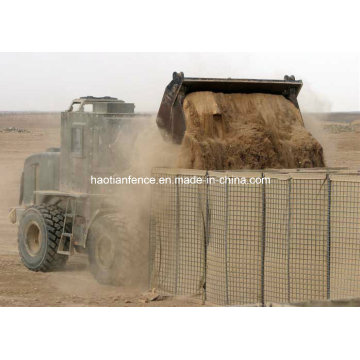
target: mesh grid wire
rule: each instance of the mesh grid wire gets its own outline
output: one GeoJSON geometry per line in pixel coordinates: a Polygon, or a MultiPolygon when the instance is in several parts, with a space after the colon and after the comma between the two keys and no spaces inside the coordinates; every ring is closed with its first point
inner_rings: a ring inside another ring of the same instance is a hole
{"type": "Polygon", "coordinates": [[[155,186],[153,184],[151,213],[150,220],[150,245],[151,283],[151,287],[157,287],[160,291],[172,294],[176,294],[176,277],[177,265],[176,261],[177,257],[176,249],[177,241],[177,198],[176,189],[173,184],[159,184],[158,182],[161,177],[166,177],[170,178],[172,182],[176,179],[174,174],[160,173],[153,173],[153,177],[157,180],[155,186]]]}
{"type": "Polygon", "coordinates": [[[157,184],[153,186],[152,207],[150,224],[152,280],[151,286],[156,287],[159,291],[177,295],[203,295],[205,276],[205,239],[206,205],[206,191],[205,172],[190,171],[186,174],[179,172],[171,172],[169,169],[167,173],[153,171],[153,175],[157,184]],[[202,178],[202,184],[189,184],[185,181],[195,177],[202,178]],[[170,179],[167,185],[159,183],[159,178],[170,179]]]}
{"type": "Polygon", "coordinates": [[[291,180],[289,175],[280,175],[276,176],[265,173],[264,176],[271,178],[271,183],[266,185],[266,203],[265,210],[266,224],[265,237],[266,241],[265,246],[264,283],[264,301],[271,303],[275,302],[286,303],[290,301],[289,260],[289,255],[290,216],[290,204],[291,180]]]}
{"type": "Polygon", "coordinates": [[[227,236],[227,229],[225,225],[227,223],[228,209],[227,204],[228,200],[226,187],[216,182],[212,182],[212,179],[218,180],[218,176],[210,171],[209,176],[208,193],[208,203],[209,207],[207,251],[206,258],[207,262],[206,267],[206,300],[215,304],[229,304],[229,298],[227,270],[227,236]]]}
{"type": "Polygon", "coordinates": [[[323,300],[327,298],[327,251],[328,229],[328,186],[326,174],[293,174],[290,198],[290,241],[289,248],[290,264],[289,268],[290,290],[290,302],[297,302],[313,300],[323,300]]]}
{"type": "MultiPolygon", "coordinates": [[[[254,184],[252,185],[242,185],[229,183],[228,187],[227,216],[227,264],[228,290],[229,294],[228,304],[232,305],[257,304],[262,302],[262,276],[263,238],[263,221],[264,217],[263,196],[263,186],[254,184]]],[[[240,175],[248,180],[251,177],[262,177],[262,173],[254,173],[249,174],[244,172],[240,175]]],[[[239,173],[226,173],[230,180],[239,177],[239,173]]]]}
{"type": "MultiPolygon", "coordinates": [[[[188,295],[201,294],[205,287],[205,297],[208,302],[221,305],[237,305],[267,303],[285,303],[327,299],[344,299],[360,295],[360,174],[351,176],[333,171],[330,176],[323,171],[283,171],[266,172],[263,176],[271,178],[271,183],[266,185],[222,184],[216,181],[199,185],[153,185],[150,231],[152,270],[152,286],[174,295],[188,295]]],[[[206,179],[205,172],[184,170],[178,175],[179,169],[156,169],[153,177],[188,177],[196,174],[206,179]]],[[[259,177],[261,173],[212,171],[208,173],[209,178],[232,177],[259,177]]]]}
{"type": "Polygon", "coordinates": [[[344,175],[336,175],[330,177],[331,181],[331,219],[330,223],[331,227],[330,268],[330,295],[332,299],[338,299],[356,297],[360,297],[360,196],[360,186],[359,177],[352,177],[352,179],[344,175]]]}
{"type": "Polygon", "coordinates": [[[205,263],[204,259],[205,249],[206,204],[206,193],[205,176],[201,176],[203,184],[186,184],[185,180],[194,177],[190,175],[179,175],[178,179],[184,181],[176,185],[178,197],[178,224],[179,228],[178,251],[178,267],[177,294],[182,295],[200,295],[203,293],[205,280],[205,263]]]}

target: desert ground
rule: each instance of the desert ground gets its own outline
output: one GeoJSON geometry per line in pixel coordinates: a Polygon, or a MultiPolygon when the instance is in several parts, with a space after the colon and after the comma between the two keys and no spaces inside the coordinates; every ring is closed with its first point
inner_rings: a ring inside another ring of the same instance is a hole
{"type": "MultiPolygon", "coordinates": [[[[43,151],[47,148],[60,146],[60,114],[51,113],[0,113],[0,166],[1,170],[0,183],[1,192],[0,225],[0,306],[196,306],[200,305],[200,301],[189,299],[177,299],[162,297],[155,297],[137,289],[131,290],[113,286],[99,285],[89,272],[86,255],[74,255],[70,260],[63,271],[47,273],[35,273],[28,270],[21,264],[17,250],[17,226],[10,223],[8,219],[8,212],[11,207],[18,204],[20,178],[25,158],[31,154],[43,151]]],[[[319,116],[315,114],[308,114],[304,116],[306,126],[322,144],[325,154],[326,165],[330,167],[347,167],[360,170],[360,114],[344,114],[338,113],[319,116]]]]}
{"type": "Polygon", "coordinates": [[[1,191],[0,224],[0,306],[180,306],[193,306],[200,305],[199,301],[188,299],[174,299],[154,296],[138,289],[123,289],[119,287],[101,285],[93,278],[88,269],[88,263],[86,255],[77,254],[72,257],[63,271],[47,273],[37,273],[27,270],[22,264],[19,258],[17,248],[17,226],[10,223],[8,219],[8,209],[18,204],[19,198],[19,182],[25,158],[31,154],[43,151],[48,148],[60,146],[60,114],[0,114],[0,166],[1,170],[0,185],[1,191]]]}

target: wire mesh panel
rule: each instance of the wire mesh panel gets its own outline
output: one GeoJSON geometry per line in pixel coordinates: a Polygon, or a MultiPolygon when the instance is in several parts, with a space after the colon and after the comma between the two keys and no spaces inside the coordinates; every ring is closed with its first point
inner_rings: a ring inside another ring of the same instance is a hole
{"type": "Polygon", "coordinates": [[[360,176],[338,175],[330,175],[331,185],[331,236],[330,259],[330,295],[332,299],[342,299],[360,296],[360,176]]]}
{"type": "Polygon", "coordinates": [[[290,205],[291,179],[289,174],[283,174],[265,173],[264,176],[270,179],[270,184],[265,184],[265,194],[266,204],[265,209],[266,229],[265,233],[264,282],[264,301],[271,303],[284,303],[289,302],[290,292],[289,269],[289,252],[290,230],[290,205]]]}
{"type": "Polygon", "coordinates": [[[177,288],[177,257],[178,235],[177,229],[178,213],[178,202],[175,181],[176,174],[171,174],[169,170],[165,172],[161,172],[154,169],[152,176],[156,179],[156,184],[153,185],[152,192],[152,205],[150,221],[150,233],[151,279],[151,287],[155,287],[160,291],[172,294],[176,294],[177,288]],[[170,178],[171,183],[163,184],[159,184],[159,178],[170,178]]]}
{"type": "Polygon", "coordinates": [[[205,172],[193,171],[187,170],[185,174],[179,173],[177,177],[177,184],[176,184],[178,200],[178,240],[177,277],[177,285],[176,294],[183,295],[193,295],[202,294],[204,290],[205,276],[205,247],[206,195],[205,172]]]}
{"type": "Polygon", "coordinates": [[[150,233],[152,254],[152,286],[160,290],[175,295],[193,295],[202,294],[204,286],[204,277],[205,265],[204,261],[205,247],[205,229],[206,197],[205,172],[186,170],[186,171],[166,169],[166,173],[161,169],[154,169],[153,174],[157,183],[153,189],[151,225],[150,233]],[[169,180],[168,183],[160,183],[160,179],[169,180]]]}
{"type": "Polygon", "coordinates": [[[207,269],[206,286],[207,300],[220,304],[245,304],[260,303],[262,298],[261,284],[262,262],[262,185],[247,185],[236,183],[240,177],[248,181],[250,177],[261,177],[261,173],[227,173],[209,172],[210,181],[215,180],[208,186],[209,196],[210,219],[209,232],[209,242],[207,250],[207,269]]]}
{"type": "Polygon", "coordinates": [[[264,209],[263,205],[264,195],[264,188],[262,184],[250,184],[250,179],[257,179],[261,180],[263,173],[257,172],[248,173],[244,172],[240,173],[227,173],[230,183],[228,186],[228,201],[227,203],[228,211],[227,234],[228,232],[227,247],[228,279],[229,304],[256,304],[262,302],[262,275],[263,270],[262,266],[264,226],[264,209]],[[238,184],[237,181],[246,179],[246,184],[238,184]]]}
{"type": "Polygon", "coordinates": [[[292,187],[290,195],[290,239],[289,250],[290,262],[289,266],[290,288],[290,301],[295,302],[313,300],[323,300],[327,298],[327,256],[328,224],[328,186],[326,174],[312,174],[292,174],[292,187]]]}
{"type": "Polygon", "coordinates": [[[152,285],[160,291],[176,295],[195,295],[204,294],[208,302],[223,305],[239,305],[275,302],[282,303],[330,299],[344,299],[360,295],[360,176],[332,171],[330,176],[324,171],[269,171],[264,174],[264,178],[270,178],[270,183],[249,185],[250,178],[260,178],[262,174],[258,172],[228,172],[214,171],[207,173],[199,171],[172,169],[155,169],[153,174],[157,181],[152,190],[152,205],[150,231],[152,270],[152,285]],[[195,176],[202,179],[199,184],[186,181],[195,176]],[[160,184],[160,178],[168,178],[171,182],[160,184]],[[239,183],[239,179],[246,179],[247,184],[239,183]]]}
{"type": "Polygon", "coordinates": [[[208,233],[206,259],[206,300],[212,303],[224,305],[229,304],[228,271],[227,254],[227,238],[228,234],[226,225],[228,221],[228,189],[224,184],[220,184],[221,173],[209,172],[209,182],[207,187],[208,193],[209,218],[208,221],[208,233]]]}

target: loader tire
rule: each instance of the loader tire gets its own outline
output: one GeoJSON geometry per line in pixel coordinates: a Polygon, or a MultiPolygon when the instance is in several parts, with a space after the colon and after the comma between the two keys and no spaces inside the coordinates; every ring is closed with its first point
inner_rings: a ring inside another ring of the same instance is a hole
{"type": "Polygon", "coordinates": [[[129,232],[129,220],[124,216],[117,213],[102,215],[94,221],[89,231],[87,243],[89,256],[90,269],[93,275],[99,283],[103,284],[120,285],[126,286],[133,285],[137,280],[135,276],[137,272],[141,271],[141,261],[138,255],[142,252],[139,246],[141,233],[133,228],[129,232]]]}
{"type": "Polygon", "coordinates": [[[18,241],[18,248],[22,263],[30,270],[46,272],[57,270],[64,266],[68,259],[68,255],[57,254],[57,251],[61,235],[63,230],[64,216],[62,209],[52,205],[41,204],[29,207],[25,210],[19,224],[18,241]]]}

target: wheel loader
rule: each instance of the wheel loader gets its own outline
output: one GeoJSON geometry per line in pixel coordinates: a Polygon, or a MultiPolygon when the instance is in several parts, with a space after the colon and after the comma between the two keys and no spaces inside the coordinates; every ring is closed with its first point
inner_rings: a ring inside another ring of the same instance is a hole
{"type": "Polygon", "coordinates": [[[73,100],[68,110],[61,113],[61,148],[49,148],[44,152],[29,156],[25,161],[21,179],[19,206],[10,210],[10,220],[19,225],[18,238],[18,250],[23,263],[29,270],[46,272],[62,268],[70,256],[76,252],[88,254],[91,272],[100,283],[124,283],[131,270],[129,263],[133,245],[129,240],[128,220],[125,213],[120,212],[121,199],[113,195],[113,186],[99,186],[90,182],[90,177],[104,177],[119,173],[119,167],[110,146],[115,140],[120,132],[127,131],[130,125],[141,120],[150,119],[148,115],[134,113],[135,105],[112,97],[96,97],[88,96],[73,100]]]}
{"type": "MultiPolygon", "coordinates": [[[[116,172],[111,146],[119,134],[134,123],[138,117],[134,110],[134,105],[111,97],[85,97],[74,100],[68,110],[61,114],[61,148],[51,148],[42,153],[31,155],[25,161],[21,181],[19,206],[10,210],[10,220],[19,225],[18,240],[19,254],[24,265],[29,269],[35,271],[50,271],[60,269],[74,252],[88,253],[90,268],[96,279],[101,283],[124,284],[133,270],[134,264],[131,260],[139,250],[134,244],[134,234],[129,235],[127,228],[129,220],[121,207],[122,198],[114,195],[114,188],[110,186],[100,187],[89,182],[90,176],[109,176],[116,172]]],[[[182,107],[185,96],[191,92],[208,91],[227,93],[266,93],[283,95],[298,107],[297,96],[303,84],[292,76],[287,76],[282,80],[219,79],[211,78],[187,78],[181,73],[173,73],[173,79],[166,87],[156,120],[158,126],[165,138],[180,144],[185,133],[185,121],[182,107]]]]}

